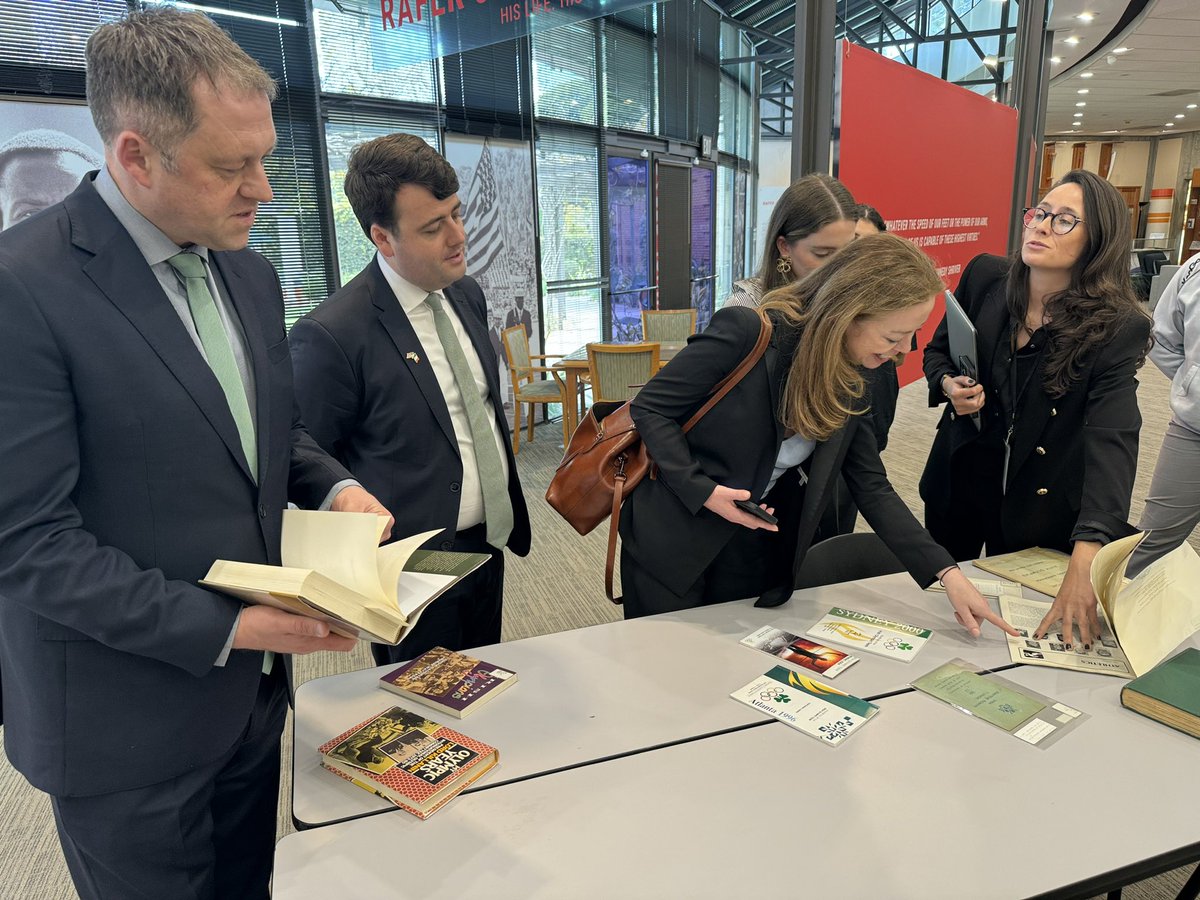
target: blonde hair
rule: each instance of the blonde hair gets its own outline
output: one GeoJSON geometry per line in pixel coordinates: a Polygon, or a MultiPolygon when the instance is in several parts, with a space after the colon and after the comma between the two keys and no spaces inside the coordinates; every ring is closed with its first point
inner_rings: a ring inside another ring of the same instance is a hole
{"type": "Polygon", "coordinates": [[[905,310],[926,302],[945,288],[930,259],[911,242],[887,232],[858,239],[833,256],[827,264],[801,280],[771,292],[764,299],[761,311],[798,327],[801,332],[781,401],[780,419],[786,427],[813,440],[827,440],[855,414],[864,411],[855,404],[864,396],[864,382],[857,365],[847,351],[847,331],[855,322],[905,310]]]}

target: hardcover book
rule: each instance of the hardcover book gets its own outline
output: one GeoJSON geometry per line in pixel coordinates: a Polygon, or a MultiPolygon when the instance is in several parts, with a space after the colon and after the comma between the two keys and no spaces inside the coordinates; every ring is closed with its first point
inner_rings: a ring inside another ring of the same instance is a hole
{"type": "Polygon", "coordinates": [[[323,766],[343,778],[390,801],[421,819],[427,818],[493,767],[500,759],[497,749],[400,707],[392,707],[337,736],[318,748],[323,766]]]}
{"type": "Polygon", "coordinates": [[[489,555],[419,550],[419,546],[440,532],[436,530],[378,546],[387,520],[373,514],[289,509],[284,512],[281,551],[283,566],[217,560],[200,583],[250,603],[266,605],[325,621],[339,634],[395,645],[407,634],[427,605],[467,574],[489,561],[489,555]]]}
{"type": "Polygon", "coordinates": [[[808,631],[808,635],[890,658],[908,662],[917,654],[932,636],[933,631],[917,626],[888,620],[844,608],[834,607],[808,631]]]}
{"type": "Polygon", "coordinates": [[[459,718],[463,717],[484,704],[516,682],[516,673],[490,663],[441,647],[436,647],[380,678],[381,687],[459,718]]]}
{"type": "Polygon", "coordinates": [[[1200,650],[1188,648],[1125,685],[1121,692],[1121,704],[1127,708],[1195,737],[1200,737],[1200,650]]]}
{"type": "Polygon", "coordinates": [[[832,746],[839,744],[878,712],[876,705],[852,696],[781,666],[776,666],[730,696],[832,746]]]}
{"type": "Polygon", "coordinates": [[[827,647],[777,628],[767,626],[759,629],[741,640],[742,644],[770,654],[793,664],[806,668],[830,678],[834,677],[858,661],[857,657],[851,656],[842,651],[827,647]]]}

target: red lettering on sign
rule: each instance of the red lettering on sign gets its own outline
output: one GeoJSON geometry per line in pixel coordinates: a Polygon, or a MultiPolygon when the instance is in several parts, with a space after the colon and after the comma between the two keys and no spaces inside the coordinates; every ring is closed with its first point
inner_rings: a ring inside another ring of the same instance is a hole
{"type": "Polygon", "coordinates": [[[380,0],[381,17],[383,30],[398,27],[393,20],[393,0],[380,0]]]}

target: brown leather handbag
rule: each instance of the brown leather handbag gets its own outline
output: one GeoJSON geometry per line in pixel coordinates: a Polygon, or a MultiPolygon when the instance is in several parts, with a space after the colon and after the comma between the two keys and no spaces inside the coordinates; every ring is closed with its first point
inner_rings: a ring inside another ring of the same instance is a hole
{"type": "MultiPolygon", "coordinates": [[[[628,402],[600,402],[593,405],[572,435],[561,462],[552,478],[545,499],[579,534],[586,535],[608,517],[610,526],[606,561],[605,584],[607,598],[618,604],[622,600],[613,593],[613,576],[620,509],[624,499],[649,472],[653,478],[653,463],[636,429],[628,402]]],[[[685,434],[750,371],[762,357],[770,340],[772,329],[769,320],[760,314],[761,329],[755,346],[736,368],[716,385],[709,399],[684,425],[682,429],[685,434]]]]}

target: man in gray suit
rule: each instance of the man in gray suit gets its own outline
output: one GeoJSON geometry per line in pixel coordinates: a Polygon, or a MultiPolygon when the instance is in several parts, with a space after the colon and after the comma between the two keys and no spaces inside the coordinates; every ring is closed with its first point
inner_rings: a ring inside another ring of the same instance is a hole
{"type": "Polygon", "coordinates": [[[384,513],[378,503],[312,441],[296,417],[279,279],[267,260],[245,248],[258,204],[272,198],[262,162],[274,145],[271,78],[205,16],[162,9],[101,26],[87,43],[88,102],[105,146],[105,168],[89,174],[69,197],[0,234],[0,493],[0,652],[3,656],[7,755],[32,784],[50,794],[63,851],[82,898],[267,898],[278,791],[278,741],[286,709],[285,668],[275,654],[351,648],[323,623],[212,593],[196,585],[215,558],[278,564],[281,514],[289,496],[302,505],[384,513]]]}

